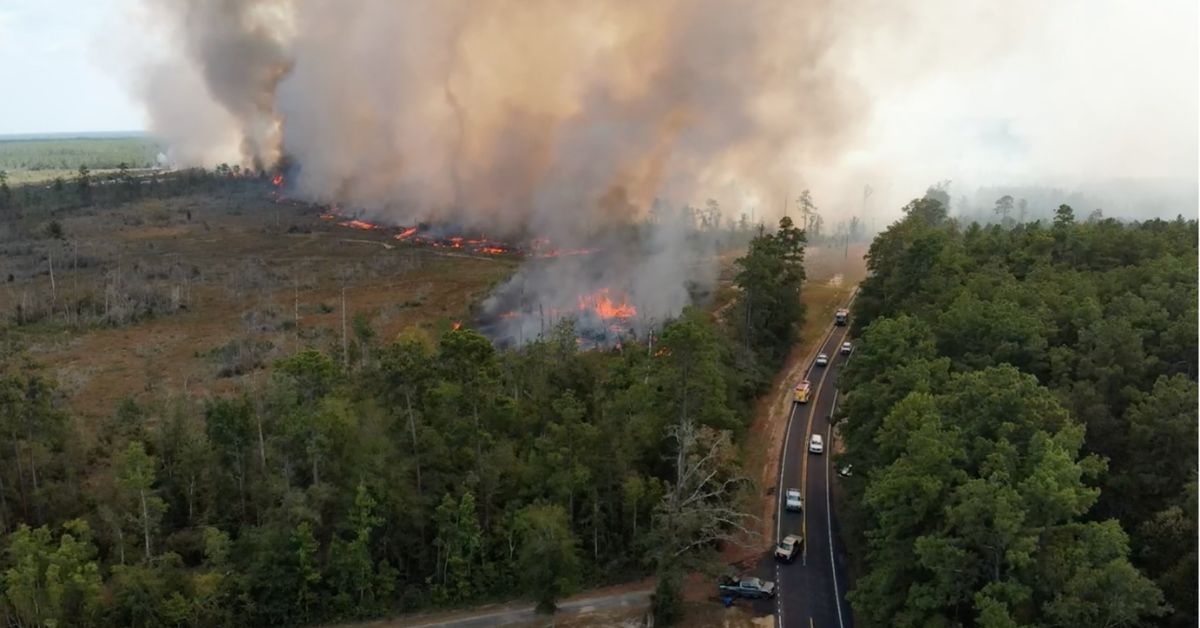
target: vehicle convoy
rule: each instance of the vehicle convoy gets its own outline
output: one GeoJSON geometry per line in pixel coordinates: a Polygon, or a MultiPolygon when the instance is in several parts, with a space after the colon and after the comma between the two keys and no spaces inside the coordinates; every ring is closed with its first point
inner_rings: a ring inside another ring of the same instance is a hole
{"type": "Polygon", "coordinates": [[[803,549],[803,538],[798,535],[787,535],[776,545],[775,554],[776,559],[786,563],[790,563],[795,560],[795,556],[803,549]]]}
{"type": "Polygon", "coordinates": [[[816,359],[816,366],[827,366],[829,361],[829,356],[825,353],[819,353],[816,359]]]}
{"type": "Polygon", "coordinates": [[[807,403],[810,395],[811,387],[809,380],[804,380],[797,384],[794,390],[794,401],[803,404],[807,403]]]}
{"type": "Polygon", "coordinates": [[[843,326],[847,325],[849,314],[849,310],[846,308],[841,308],[836,311],[835,316],[835,326],[843,326]]]}
{"type": "Polygon", "coordinates": [[[803,510],[803,502],[801,490],[792,488],[793,489],[787,489],[785,507],[787,511],[791,511],[798,512],[803,510]]]}
{"type": "Polygon", "coordinates": [[[747,577],[737,578],[723,577],[717,585],[720,593],[737,597],[760,599],[771,598],[775,596],[776,586],[774,582],[762,580],[755,577],[747,577]]]}

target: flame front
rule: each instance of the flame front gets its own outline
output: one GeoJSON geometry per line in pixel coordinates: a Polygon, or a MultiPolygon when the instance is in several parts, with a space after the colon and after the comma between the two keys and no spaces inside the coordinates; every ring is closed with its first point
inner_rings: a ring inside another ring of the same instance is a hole
{"type": "Polygon", "coordinates": [[[637,308],[627,301],[627,297],[623,295],[618,302],[609,297],[609,288],[602,288],[591,294],[579,297],[578,306],[581,311],[593,310],[601,319],[629,319],[637,316],[637,308]]]}

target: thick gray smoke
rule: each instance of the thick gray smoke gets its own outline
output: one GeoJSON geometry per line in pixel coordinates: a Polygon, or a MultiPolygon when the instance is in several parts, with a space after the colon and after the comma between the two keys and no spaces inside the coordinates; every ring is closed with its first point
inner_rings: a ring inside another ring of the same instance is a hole
{"type": "MultiPolygon", "coordinates": [[[[640,319],[663,321],[688,303],[688,282],[709,280],[712,272],[697,270],[697,258],[709,257],[703,238],[687,237],[694,226],[675,219],[641,228],[631,244],[612,235],[644,221],[656,198],[672,208],[713,198],[726,208],[729,222],[763,198],[777,198],[797,180],[797,159],[836,151],[861,110],[854,89],[825,59],[831,17],[825,1],[741,3],[716,0],[607,1],[579,3],[544,0],[513,2],[364,2],[195,0],[158,5],[152,12],[173,31],[183,55],[164,67],[175,70],[180,61],[199,78],[236,129],[243,163],[269,165],[285,153],[299,165],[293,185],[305,197],[362,209],[370,217],[399,224],[450,223],[500,237],[545,237],[559,247],[600,247],[602,254],[532,266],[514,279],[540,308],[562,311],[584,293],[610,287],[613,297],[637,305],[640,319]]],[[[153,84],[146,90],[156,128],[164,124],[168,138],[180,135],[180,99],[155,99],[160,90],[153,84]]]]}
{"type": "MultiPolygon", "coordinates": [[[[800,189],[811,188],[828,224],[855,214],[882,229],[892,212],[936,181],[952,179],[956,195],[984,186],[1029,185],[1077,189],[1090,181],[1127,177],[1195,182],[1197,85],[1196,4],[1187,0],[1164,0],[1153,7],[1119,0],[983,1],[790,0],[743,2],[713,0],[469,1],[180,0],[146,3],[141,20],[152,61],[139,84],[154,131],[169,140],[180,163],[239,159],[247,166],[272,164],[286,153],[300,166],[292,185],[313,200],[335,201],[389,222],[453,224],[505,238],[543,236],[564,247],[590,246],[643,219],[656,198],[675,208],[715,198],[729,220],[745,212],[769,222],[800,189]],[[867,203],[864,184],[876,191],[867,203]]],[[[579,290],[607,282],[639,306],[639,318],[661,320],[686,303],[688,280],[705,277],[692,262],[707,253],[695,238],[666,236],[644,229],[634,246],[612,246],[623,258],[528,268],[516,279],[522,303],[570,305],[579,290]]],[[[1195,215],[1193,207],[1166,209],[1195,215]]]]}

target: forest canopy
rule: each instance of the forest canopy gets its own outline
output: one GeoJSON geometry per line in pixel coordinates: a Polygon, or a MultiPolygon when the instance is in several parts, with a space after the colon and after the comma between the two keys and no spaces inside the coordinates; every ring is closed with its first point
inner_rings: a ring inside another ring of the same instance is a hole
{"type": "Polygon", "coordinates": [[[1197,223],[1184,219],[1125,223],[1097,216],[1081,222],[1069,206],[1059,206],[1052,223],[958,224],[934,191],[906,207],[904,217],[875,239],[868,257],[869,278],[862,284],[853,325],[861,340],[840,385],[847,397],[838,417],[846,448],[840,459],[856,471],[847,481],[847,544],[862,574],[850,596],[858,621],[867,626],[985,625],[989,626],[1196,625],[1197,223]]]}

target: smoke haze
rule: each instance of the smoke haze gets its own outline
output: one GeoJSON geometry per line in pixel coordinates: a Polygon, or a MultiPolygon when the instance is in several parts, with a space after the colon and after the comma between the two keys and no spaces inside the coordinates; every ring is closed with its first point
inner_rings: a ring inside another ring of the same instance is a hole
{"type": "MultiPolygon", "coordinates": [[[[995,186],[1043,186],[1075,194],[1122,179],[1194,190],[1197,170],[1197,7],[1185,0],[1146,4],[1108,0],[982,2],[857,0],[731,1],[709,0],[475,1],[182,0],[131,5],[134,47],[146,66],[136,82],[153,131],[169,141],[177,163],[211,165],[219,160],[271,167],[286,153],[298,166],[290,183],[304,197],[359,208],[371,217],[399,223],[448,222],[504,237],[538,234],[565,246],[583,246],[607,230],[644,218],[656,198],[673,207],[717,199],[729,221],[744,213],[771,222],[803,188],[810,188],[828,226],[853,214],[884,223],[933,181],[952,180],[952,197],[995,186]]],[[[682,293],[696,242],[645,234],[642,251],[626,252],[639,270],[623,282],[629,290],[648,282],[641,299],[682,293]]],[[[1195,194],[1186,194],[1157,211],[1196,215],[1195,194]]],[[[681,300],[673,298],[651,314],[661,317],[678,311],[681,300]]]]}

